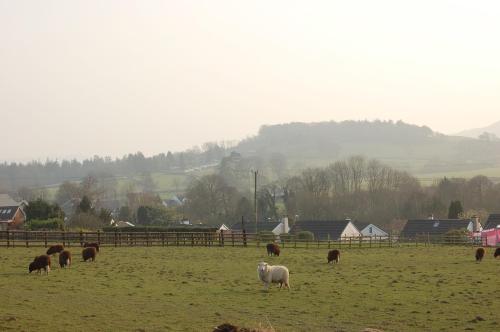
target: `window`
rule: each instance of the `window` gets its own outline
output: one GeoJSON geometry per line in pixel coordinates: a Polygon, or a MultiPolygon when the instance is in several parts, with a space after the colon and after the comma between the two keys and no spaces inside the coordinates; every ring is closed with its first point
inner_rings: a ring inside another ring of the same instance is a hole
{"type": "Polygon", "coordinates": [[[371,225],[369,228],[369,233],[372,234],[373,232],[373,228],[371,225]]]}

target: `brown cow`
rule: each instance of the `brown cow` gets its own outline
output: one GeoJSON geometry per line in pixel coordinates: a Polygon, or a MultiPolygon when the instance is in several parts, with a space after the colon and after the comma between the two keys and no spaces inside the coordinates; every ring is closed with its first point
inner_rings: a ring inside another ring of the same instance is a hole
{"type": "Polygon", "coordinates": [[[332,262],[339,263],[340,257],[340,251],[335,249],[336,250],[330,250],[328,253],[328,255],[327,260],[328,258],[328,263],[332,262]]]}
{"type": "Polygon", "coordinates": [[[96,253],[96,248],[94,247],[87,247],[82,250],[82,257],[85,262],[90,259],[93,261],[95,261],[96,253]]]}
{"type": "Polygon", "coordinates": [[[280,254],[280,248],[277,244],[271,243],[269,244],[267,244],[266,249],[267,247],[267,252],[268,256],[274,256],[272,255],[279,256],[280,254]]]}
{"type": "Polygon", "coordinates": [[[54,245],[50,246],[46,253],[48,255],[54,255],[63,251],[64,250],[64,246],[60,244],[56,244],[58,245],[54,245]]]}
{"type": "Polygon", "coordinates": [[[484,248],[478,248],[476,251],[475,257],[477,262],[481,262],[484,256],[485,252],[484,248]]]}
{"type": "Polygon", "coordinates": [[[31,264],[30,262],[29,269],[29,273],[30,273],[35,270],[37,270],[39,274],[41,274],[41,270],[44,269],[47,275],[49,274],[51,265],[51,260],[49,255],[40,255],[42,256],[37,256],[31,264]]]}
{"type": "Polygon", "coordinates": [[[83,246],[85,248],[89,247],[93,247],[96,248],[97,252],[99,252],[99,244],[97,243],[91,243],[85,242],[83,246]]]}
{"type": "Polygon", "coordinates": [[[66,250],[63,250],[59,255],[59,263],[61,268],[66,267],[70,267],[71,263],[71,255],[70,251],[66,250]]]}

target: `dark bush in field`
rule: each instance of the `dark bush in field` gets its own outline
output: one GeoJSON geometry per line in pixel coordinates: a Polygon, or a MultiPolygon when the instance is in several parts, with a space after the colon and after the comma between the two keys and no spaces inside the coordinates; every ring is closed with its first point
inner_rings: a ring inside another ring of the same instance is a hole
{"type": "Polygon", "coordinates": [[[64,222],[62,219],[58,218],[54,218],[50,219],[44,220],[35,219],[31,220],[26,223],[26,226],[28,230],[36,231],[41,230],[63,230],[64,228],[64,222]]]}
{"type": "Polygon", "coordinates": [[[314,240],[314,234],[312,232],[308,231],[300,231],[302,232],[298,232],[296,235],[297,240],[310,240],[308,241],[314,240]]]}

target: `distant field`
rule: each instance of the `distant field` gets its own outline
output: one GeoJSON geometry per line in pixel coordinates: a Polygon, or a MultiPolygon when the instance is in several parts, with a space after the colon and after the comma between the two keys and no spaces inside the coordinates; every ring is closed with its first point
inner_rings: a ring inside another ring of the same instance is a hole
{"type": "Polygon", "coordinates": [[[359,331],[368,327],[391,331],[498,331],[500,327],[500,302],[499,291],[500,260],[494,261],[491,249],[482,263],[474,263],[472,247],[447,247],[343,250],[340,265],[326,265],[326,250],[284,249],[280,257],[266,258],[264,248],[167,248],[103,248],[95,263],[80,262],[79,248],[72,249],[76,257],[71,269],[61,270],[55,266],[49,277],[27,274],[28,263],[34,256],[43,252],[44,248],[1,248],[0,291],[0,330],[24,331],[210,331],[216,325],[227,321],[242,326],[272,326],[277,331],[359,331]],[[285,264],[291,271],[291,291],[273,289],[266,293],[257,279],[256,264],[263,259],[273,264],[285,264]]]}

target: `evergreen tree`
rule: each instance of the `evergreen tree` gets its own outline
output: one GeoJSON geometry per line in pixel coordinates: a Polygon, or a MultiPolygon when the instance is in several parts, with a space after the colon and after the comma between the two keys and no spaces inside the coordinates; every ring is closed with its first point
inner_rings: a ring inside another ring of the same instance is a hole
{"type": "Polygon", "coordinates": [[[448,218],[451,219],[458,219],[460,214],[463,213],[463,208],[461,202],[458,200],[454,201],[451,201],[448,212],[448,218]]]}

